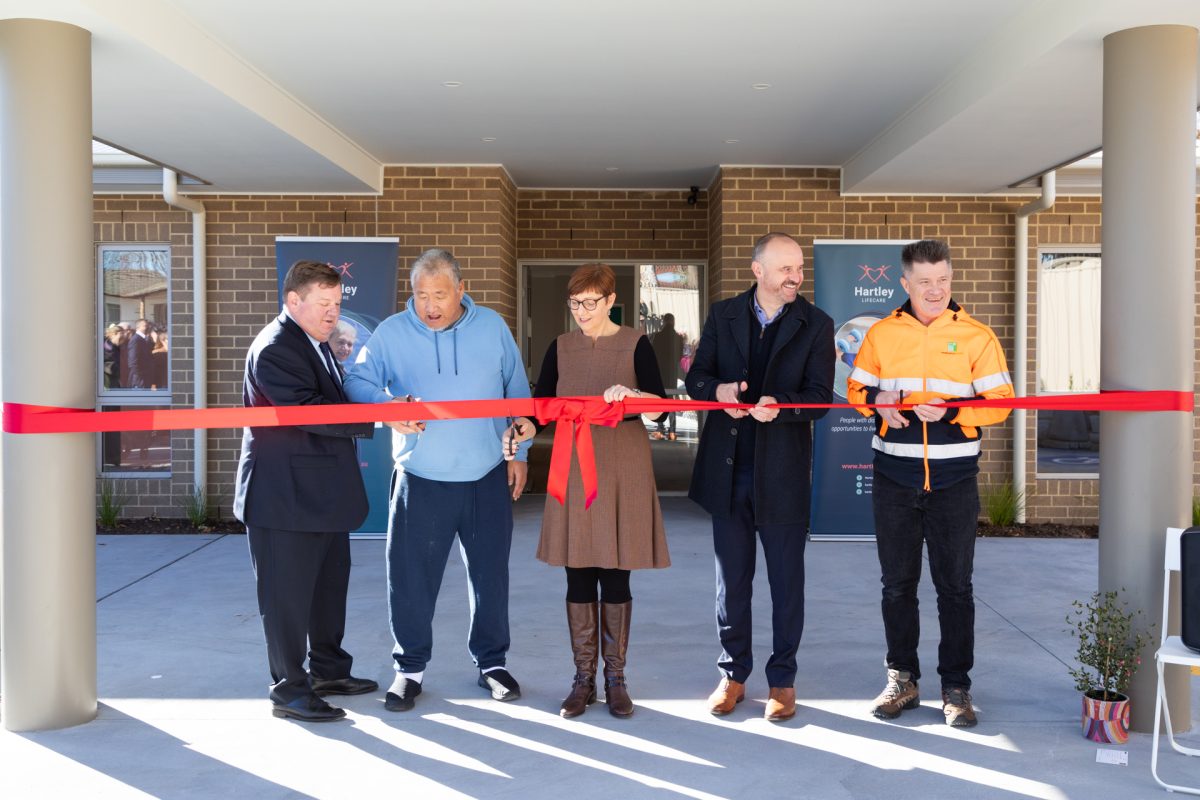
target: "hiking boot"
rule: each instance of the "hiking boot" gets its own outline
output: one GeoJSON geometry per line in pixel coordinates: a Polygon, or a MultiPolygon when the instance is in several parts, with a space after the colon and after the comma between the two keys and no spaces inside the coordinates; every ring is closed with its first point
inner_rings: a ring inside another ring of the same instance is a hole
{"type": "Polygon", "coordinates": [[[947,725],[957,728],[971,728],[977,724],[977,717],[973,707],[970,693],[966,689],[960,688],[942,689],[943,710],[947,725]]]}
{"type": "Polygon", "coordinates": [[[875,699],[872,709],[872,714],[877,718],[890,720],[898,718],[902,711],[918,707],[920,703],[917,681],[913,680],[910,672],[891,669],[887,670],[888,681],[882,693],[875,699]]]}

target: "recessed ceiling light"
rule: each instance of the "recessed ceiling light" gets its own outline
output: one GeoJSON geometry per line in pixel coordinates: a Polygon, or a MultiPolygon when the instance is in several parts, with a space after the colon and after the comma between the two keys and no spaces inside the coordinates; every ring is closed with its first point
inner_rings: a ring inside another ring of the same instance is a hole
{"type": "Polygon", "coordinates": [[[615,172],[619,170],[619,167],[614,166],[610,166],[605,168],[606,171],[611,172],[615,172]]]}
{"type": "Polygon", "coordinates": [[[482,142],[489,143],[497,141],[496,137],[482,137],[482,142]]]}
{"type": "Polygon", "coordinates": [[[445,81],[441,84],[445,87],[450,88],[457,88],[463,85],[461,81],[449,80],[451,81],[445,81]]]}
{"type": "Polygon", "coordinates": [[[732,144],[739,143],[740,140],[735,138],[729,138],[724,140],[724,143],[728,144],[732,144]]]}
{"type": "Polygon", "coordinates": [[[752,85],[753,90],[762,91],[772,88],[770,83],[756,83],[752,85]]]}

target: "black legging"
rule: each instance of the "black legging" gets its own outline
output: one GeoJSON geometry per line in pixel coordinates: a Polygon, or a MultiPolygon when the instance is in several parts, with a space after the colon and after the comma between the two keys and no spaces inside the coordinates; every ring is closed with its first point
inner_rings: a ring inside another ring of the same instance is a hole
{"type": "Polygon", "coordinates": [[[591,568],[576,568],[566,567],[567,587],[566,601],[572,603],[594,603],[601,599],[605,603],[619,604],[631,601],[630,582],[630,571],[621,569],[591,568]]]}

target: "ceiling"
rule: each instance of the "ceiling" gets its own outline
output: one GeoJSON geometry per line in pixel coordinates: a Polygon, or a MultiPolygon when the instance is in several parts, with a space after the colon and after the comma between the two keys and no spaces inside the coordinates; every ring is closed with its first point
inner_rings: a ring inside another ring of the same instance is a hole
{"type": "Polygon", "coordinates": [[[811,0],[681,0],[584,2],[456,0],[420,3],[371,0],[0,0],[0,17],[45,17],[74,23],[93,32],[94,133],[97,139],[204,181],[187,192],[378,192],[387,164],[502,164],[519,187],[670,188],[707,187],[721,165],[839,166],[845,193],[984,193],[1003,189],[1101,147],[1102,37],[1114,31],[1150,24],[1200,25],[1198,0],[1010,0],[987,3],[956,0],[858,0],[841,4],[811,0]]]}

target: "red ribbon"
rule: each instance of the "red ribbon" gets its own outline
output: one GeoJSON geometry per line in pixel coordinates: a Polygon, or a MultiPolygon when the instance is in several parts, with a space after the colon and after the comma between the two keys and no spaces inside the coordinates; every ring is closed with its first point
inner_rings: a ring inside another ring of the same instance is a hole
{"type": "MultiPolygon", "coordinates": [[[[547,491],[564,504],[569,477],[572,442],[578,457],[585,496],[585,507],[590,507],[598,492],[591,424],[616,427],[625,415],[671,411],[749,409],[755,406],[707,401],[630,398],[620,403],[606,404],[601,397],[564,397],[560,398],[471,400],[409,403],[351,404],[241,408],[144,410],[111,412],[10,403],[3,403],[3,432],[20,434],[199,429],[423,420],[535,416],[541,424],[560,422],[555,435],[547,491]]],[[[1120,412],[1194,412],[1193,392],[1165,391],[1107,391],[1097,394],[948,401],[946,407],[1010,408],[1120,412]]],[[[800,403],[771,405],[780,409],[859,409],[869,405],[800,403]]],[[[912,408],[911,402],[872,406],[912,408]]]]}
{"type": "Polygon", "coordinates": [[[546,491],[564,505],[569,478],[572,438],[578,459],[585,498],[585,509],[589,508],[598,493],[591,425],[596,424],[614,428],[622,421],[624,414],[623,403],[607,403],[600,397],[537,398],[535,406],[539,423],[545,425],[552,421],[558,422],[556,429],[546,491]]]}

